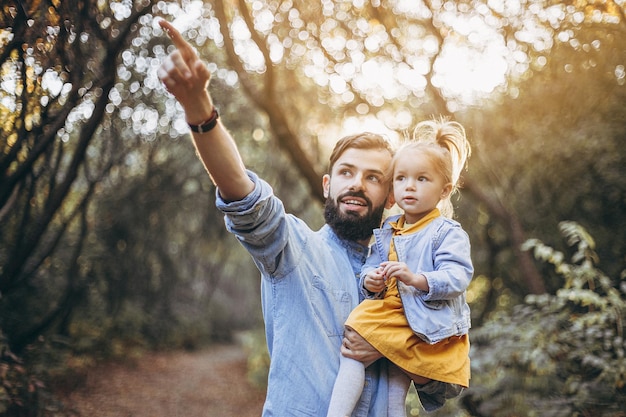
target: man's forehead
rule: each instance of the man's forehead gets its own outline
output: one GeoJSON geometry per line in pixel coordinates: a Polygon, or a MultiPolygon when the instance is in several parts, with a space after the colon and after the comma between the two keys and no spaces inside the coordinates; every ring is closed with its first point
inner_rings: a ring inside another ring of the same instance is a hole
{"type": "Polygon", "coordinates": [[[354,168],[371,171],[385,171],[391,162],[391,155],[386,151],[378,149],[364,149],[350,148],[343,152],[341,156],[336,160],[335,166],[349,167],[354,168]]]}

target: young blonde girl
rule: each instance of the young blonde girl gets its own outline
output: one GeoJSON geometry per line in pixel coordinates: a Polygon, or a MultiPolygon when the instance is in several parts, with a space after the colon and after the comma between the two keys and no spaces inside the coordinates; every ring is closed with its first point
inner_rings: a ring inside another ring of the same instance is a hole
{"type": "MultiPolygon", "coordinates": [[[[471,152],[463,127],[454,121],[423,121],[416,126],[413,138],[398,149],[390,167],[394,200],[404,213],[386,219],[381,228],[375,230],[371,253],[361,273],[361,287],[365,299],[349,316],[345,326],[354,330],[389,360],[389,404],[388,417],[406,416],[405,401],[410,382],[414,381],[422,405],[427,412],[441,408],[447,399],[457,396],[470,382],[469,344],[470,312],[466,299],[466,291],[473,273],[468,236],[457,221],[452,220],[453,211],[450,196],[457,191],[460,175],[471,152]]],[[[341,356],[339,373],[335,383],[327,417],[344,417],[350,415],[363,389],[365,367],[369,365],[341,356]]]]}

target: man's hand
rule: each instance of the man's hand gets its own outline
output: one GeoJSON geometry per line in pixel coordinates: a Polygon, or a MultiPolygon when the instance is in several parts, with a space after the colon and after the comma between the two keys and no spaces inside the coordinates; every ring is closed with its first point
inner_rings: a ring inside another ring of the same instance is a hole
{"type": "MultiPolygon", "coordinates": [[[[205,122],[212,116],[214,108],[212,100],[207,88],[212,75],[207,67],[200,59],[194,49],[170,23],[160,19],[159,24],[172,40],[176,49],[166,57],[158,70],[157,75],[170,93],[174,95],[184,109],[187,122],[192,125],[199,125],[205,122]]],[[[198,154],[224,200],[229,201],[238,201],[242,199],[252,191],[255,185],[249,177],[236,144],[228,131],[218,122],[215,129],[201,133],[191,133],[198,154]]]]}
{"type": "Polygon", "coordinates": [[[187,121],[193,124],[200,124],[209,118],[213,109],[212,101],[207,89],[211,76],[210,72],[207,67],[200,59],[195,50],[168,21],[160,20],[159,25],[168,35],[177,49],[166,57],[157,72],[157,76],[163,83],[169,92],[178,100],[185,110],[187,121]]]}
{"type": "Polygon", "coordinates": [[[359,361],[367,367],[377,360],[382,357],[382,354],[378,351],[355,331],[346,325],[343,341],[341,348],[341,354],[346,357],[359,361]]]}

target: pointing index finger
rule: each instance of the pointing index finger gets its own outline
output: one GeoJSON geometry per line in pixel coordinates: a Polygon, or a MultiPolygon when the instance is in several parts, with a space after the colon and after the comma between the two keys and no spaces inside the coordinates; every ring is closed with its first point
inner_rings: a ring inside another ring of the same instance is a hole
{"type": "Polygon", "coordinates": [[[161,18],[158,23],[164,31],[165,31],[176,47],[178,49],[182,52],[185,51],[194,52],[192,47],[186,41],[178,30],[169,22],[161,18]]]}

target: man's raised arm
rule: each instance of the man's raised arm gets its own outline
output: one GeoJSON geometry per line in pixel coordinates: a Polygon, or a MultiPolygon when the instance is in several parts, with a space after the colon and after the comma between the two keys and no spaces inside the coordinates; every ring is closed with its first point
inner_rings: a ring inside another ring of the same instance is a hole
{"type": "MultiPolygon", "coordinates": [[[[158,71],[158,76],[168,90],[179,102],[185,111],[186,121],[191,125],[201,125],[215,117],[213,102],[207,88],[211,77],[210,72],[206,66],[199,58],[193,48],[169,22],[162,20],[158,22],[174,43],[177,49],[167,56],[158,71]]],[[[251,192],[254,186],[245,171],[245,167],[233,138],[221,123],[218,118],[214,127],[203,133],[193,132],[193,140],[198,154],[224,200],[229,201],[240,200],[251,192]]]]}

